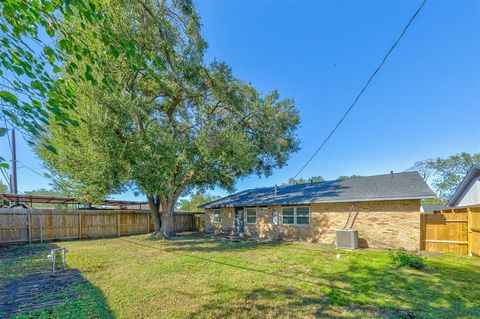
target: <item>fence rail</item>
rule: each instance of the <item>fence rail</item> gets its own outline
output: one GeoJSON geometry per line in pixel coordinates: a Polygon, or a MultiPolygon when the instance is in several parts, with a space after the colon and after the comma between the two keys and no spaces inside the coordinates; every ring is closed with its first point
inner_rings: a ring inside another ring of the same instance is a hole
{"type": "MultiPolygon", "coordinates": [[[[0,208],[0,243],[19,243],[90,238],[101,238],[148,233],[153,231],[153,225],[148,211],[135,210],[73,210],[51,209],[11,209],[0,208]]],[[[173,223],[174,231],[178,232],[202,230],[202,224],[204,228],[203,214],[196,214],[188,212],[175,213],[173,223]]]]}
{"type": "Polygon", "coordinates": [[[475,255],[480,256],[480,206],[456,208],[436,211],[432,214],[421,214],[421,222],[420,247],[422,250],[434,252],[450,252],[468,255],[475,255]]]}

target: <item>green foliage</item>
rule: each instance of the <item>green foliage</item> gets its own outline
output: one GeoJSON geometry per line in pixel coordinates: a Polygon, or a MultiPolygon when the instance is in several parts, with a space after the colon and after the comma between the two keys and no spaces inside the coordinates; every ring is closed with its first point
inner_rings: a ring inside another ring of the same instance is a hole
{"type": "Polygon", "coordinates": [[[399,268],[402,267],[409,267],[417,269],[422,269],[425,267],[425,263],[424,258],[417,253],[413,252],[408,252],[404,250],[400,249],[390,253],[391,255],[392,262],[395,266],[399,268]]]}
{"type": "Polygon", "coordinates": [[[214,196],[207,194],[202,194],[197,192],[197,193],[192,195],[189,199],[181,199],[179,203],[179,207],[181,210],[192,211],[196,212],[199,211],[203,211],[203,209],[197,207],[203,204],[207,203],[220,198],[220,196],[214,196]]]}
{"type": "Polygon", "coordinates": [[[418,171],[422,176],[432,187],[436,191],[437,195],[443,203],[447,202],[451,197],[460,183],[472,166],[474,164],[480,163],[480,153],[469,154],[465,152],[453,155],[446,158],[439,158],[426,160],[417,162],[409,170],[414,171],[418,171]]]}
{"type": "MultiPolygon", "coordinates": [[[[224,63],[216,61],[207,65],[204,61],[204,53],[207,45],[200,34],[200,22],[194,7],[189,1],[164,2],[161,6],[155,1],[111,1],[96,9],[106,22],[99,24],[94,22],[84,29],[80,18],[69,21],[68,26],[93,51],[102,59],[102,68],[90,68],[76,60],[76,51],[65,50],[69,61],[76,61],[77,69],[65,76],[64,86],[72,89],[76,98],[76,109],[67,113],[80,124],[64,127],[51,117],[38,149],[39,154],[52,169],[58,185],[74,192],[77,197],[94,202],[109,194],[122,191],[127,187],[137,189],[172,209],[177,198],[196,189],[203,190],[219,186],[232,191],[236,179],[253,173],[269,175],[275,168],[285,165],[290,153],[299,149],[295,133],[300,120],[293,100],[281,99],[277,91],[262,95],[251,85],[235,77],[231,69],[224,63]],[[109,79],[109,91],[95,85],[90,75],[96,79],[109,79]],[[108,41],[94,34],[102,34],[109,29],[108,41]],[[47,151],[45,145],[52,145],[58,154],[47,151]]],[[[59,42],[58,47],[68,47],[69,43],[59,42]]]]}
{"type": "Polygon", "coordinates": [[[5,184],[4,183],[1,179],[0,181],[0,193],[4,193],[8,192],[8,186],[5,184]]]}
{"type": "Polygon", "coordinates": [[[355,175],[348,176],[344,176],[342,175],[337,178],[337,180],[341,181],[346,180],[360,178],[364,176],[353,174],[355,175]]]}
{"type": "MultiPolygon", "coordinates": [[[[102,78],[97,78],[96,70],[101,69],[108,60],[109,52],[91,50],[90,43],[78,35],[72,23],[83,31],[84,36],[100,39],[112,47],[126,42],[126,37],[120,37],[109,28],[111,24],[106,16],[98,9],[102,2],[73,0],[68,1],[48,0],[10,0],[0,2],[0,41],[2,48],[0,55],[0,77],[2,81],[0,85],[0,113],[29,140],[35,139],[43,130],[43,126],[50,118],[54,118],[58,125],[74,125],[78,124],[71,116],[76,104],[73,87],[79,82],[88,81],[95,84],[101,83],[101,88],[108,91],[115,80],[104,73],[102,78]],[[105,25],[106,27],[91,33],[90,25],[105,25]],[[79,77],[68,78],[80,70],[84,75],[79,77]]],[[[129,50],[133,52],[135,48],[130,46],[129,50]]]]}
{"type": "Polygon", "coordinates": [[[289,185],[302,184],[314,182],[321,182],[325,180],[320,176],[313,176],[307,179],[301,178],[289,180],[287,183],[283,183],[282,185],[289,185]]]}

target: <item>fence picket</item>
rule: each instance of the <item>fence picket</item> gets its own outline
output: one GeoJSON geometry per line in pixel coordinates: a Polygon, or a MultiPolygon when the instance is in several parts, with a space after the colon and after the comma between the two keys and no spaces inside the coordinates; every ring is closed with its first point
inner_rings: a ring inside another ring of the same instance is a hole
{"type": "Polygon", "coordinates": [[[421,241],[420,246],[421,250],[433,252],[452,252],[467,255],[480,255],[480,230],[476,230],[480,225],[480,206],[474,206],[470,207],[465,207],[436,211],[432,214],[421,214],[420,237],[421,241]]]}

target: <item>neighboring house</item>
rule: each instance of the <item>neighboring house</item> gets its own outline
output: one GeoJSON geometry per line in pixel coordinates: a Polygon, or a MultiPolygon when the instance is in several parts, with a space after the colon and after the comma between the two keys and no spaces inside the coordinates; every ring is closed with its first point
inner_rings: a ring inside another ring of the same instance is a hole
{"type": "Polygon", "coordinates": [[[290,240],[300,240],[333,244],[336,229],[354,228],[358,230],[360,243],[364,247],[402,247],[408,249],[418,249],[420,238],[420,199],[432,198],[436,196],[417,172],[392,173],[388,174],[364,177],[341,181],[340,180],[245,190],[200,206],[205,209],[206,231],[222,232],[267,238],[280,238],[290,240]]]}
{"type": "Polygon", "coordinates": [[[475,164],[477,165],[473,165],[462,181],[457,188],[455,192],[449,201],[448,204],[449,207],[456,207],[476,205],[480,205],[480,164],[475,164]]]}

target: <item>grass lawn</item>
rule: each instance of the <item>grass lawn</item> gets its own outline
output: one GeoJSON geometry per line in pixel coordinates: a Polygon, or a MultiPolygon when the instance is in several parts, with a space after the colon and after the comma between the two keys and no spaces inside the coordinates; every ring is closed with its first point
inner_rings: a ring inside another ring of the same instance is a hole
{"type": "MultiPolygon", "coordinates": [[[[449,255],[427,255],[426,260],[427,267],[423,271],[393,268],[387,251],[363,250],[350,252],[340,251],[341,257],[337,258],[337,251],[331,247],[304,243],[277,243],[233,242],[190,235],[167,241],[152,241],[144,235],[111,239],[79,241],[0,248],[0,293],[6,294],[18,290],[22,282],[40,280],[30,274],[49,270],[45,256],[49,249],[56,246],[68,248],[67,263],[70,270],[65,278],[58,277],[58,285],[38,293],[37,299],[47,304],[32,312],[17,311],[18,318],[275,318],[370,318],[374,317],[403,318],[408,309],[417,318],[480,318],[480,258],[449,255]]],[[[44,282],[54,280],[47,276],[44,282]]],[[[0,299],[0,318],[2,304],[0,299]]]]}

